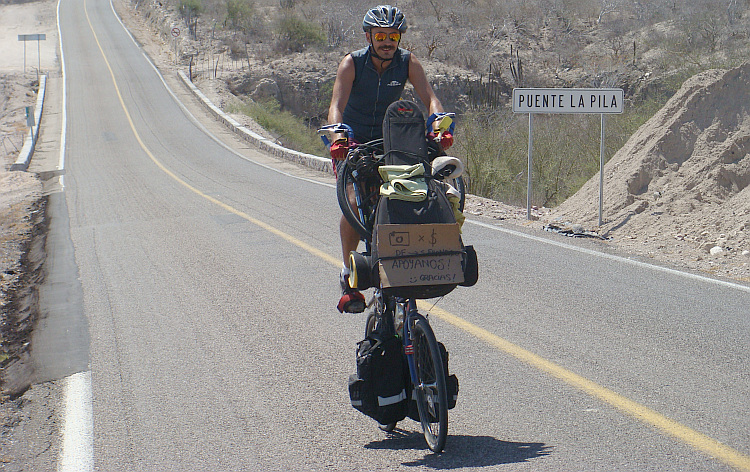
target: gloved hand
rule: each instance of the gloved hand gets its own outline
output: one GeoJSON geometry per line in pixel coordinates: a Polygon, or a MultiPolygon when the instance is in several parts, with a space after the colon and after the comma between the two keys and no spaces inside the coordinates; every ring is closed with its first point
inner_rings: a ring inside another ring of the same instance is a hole
{"type": "Polygon", "coordinates": [[[339,138],[332,143],[329,150],[331,157],[335,160],[342,160],[346,158],[349,148],[349,141],[345,138],[339,138]]]}
{"type": "Polygon", "coordinates": [[[428,137],[432,140],[436,142],[441,146],[443,150],[447,150],[450,146],[451,147],[454,141],[453,136],[449,131],[443,132],[441,137],[437,137],[440,135],[433,131],[428,134],[428,137]]]}

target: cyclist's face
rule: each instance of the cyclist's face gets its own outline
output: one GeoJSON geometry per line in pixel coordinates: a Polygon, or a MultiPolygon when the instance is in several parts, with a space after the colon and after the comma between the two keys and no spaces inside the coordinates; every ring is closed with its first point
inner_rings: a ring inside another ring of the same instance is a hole
{"type": "Polygon", "coordinates": [[[389,59],[393,57],[399,44],[399,40],[395,39],[399,34],[399,30],[394,28],[373,28],[366,34],[368,40],[373,46],[378,55],[381,57],[389,59]],[[382,40],[377,39],[384,36],[382,40]]]}

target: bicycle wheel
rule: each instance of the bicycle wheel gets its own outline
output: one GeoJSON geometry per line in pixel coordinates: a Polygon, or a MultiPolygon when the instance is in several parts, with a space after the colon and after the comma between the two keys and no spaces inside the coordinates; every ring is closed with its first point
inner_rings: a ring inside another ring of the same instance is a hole
{"type": "Polygon", "coordinates": [[[363,145],[356,150],[351,152],[347,159],[341,162],[338,167],[337,194],[337,200],[344,216],[349,223],[357,232],[362,240],[370,241],[372,237],[372,228],[375,211],[380,196],[379,187],[382,182],[377,171],[380,159],[370,154],[376,150],[378,141],[374,141],[363,145]],[[356,190],[359,200],[355,203],[350,198],[350,193],[356,190]]]}
{"type": "Polygon", "coordinates": [[[366,323],[365,332],[365,338],[369,337],[376,329],[378,319],[378,315],[376,309],[373,309],[368,315],[366,323]]]}
{"type": "Polygon", "coordinates": [[[349,197],[350,185],[356,185],[352,175],[352,166],[348,160],[341,162],[338,169],[337,194],[338,202],[344,216],[351,226],[356,230],[360,237],[369,240],[372,236],[371,232],[364,225],[359,215],[359,210],[350,203],[349,197]]]}
{"type": "Polygon", "coordinates": [[[452,184],[460,193],[459,212],[463,212],[465,204],[466,194],[466,189],[465,182],[462,176],[460,176],[455,179],[453,179],[452,184]]]}
{"type": "Polygon", "coordinates": [[[433,451],[438,453],[443,450],[447,438],[448,418],[448,410],[447,391],[442,359],[436,338],[427,320],[418,314],[411,330],[411,334],[414,351],[414,358],[418,384],[414,386],[415,397],[425,438],[429,448],[433,451]]]}

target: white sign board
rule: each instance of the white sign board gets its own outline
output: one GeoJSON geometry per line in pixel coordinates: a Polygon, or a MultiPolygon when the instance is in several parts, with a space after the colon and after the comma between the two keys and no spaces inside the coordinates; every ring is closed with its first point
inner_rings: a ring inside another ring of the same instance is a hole
{"type": "Polygon", "coordinates": [[[564,88],[514,88],[513,93],[513,112],[518,113],[558,113],[567,114],[576,113],[599,114],[615,114],[623,112],[624,93],[622,89],[586,89],[564,88]]]}

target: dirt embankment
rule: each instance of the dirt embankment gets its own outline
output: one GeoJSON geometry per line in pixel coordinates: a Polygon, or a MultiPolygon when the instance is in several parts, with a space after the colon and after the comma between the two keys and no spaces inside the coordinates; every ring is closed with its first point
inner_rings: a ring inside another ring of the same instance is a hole
{"type": "MultiPolygon", "coordinates": [[[[750,63],[731,70],[710,70],[689,79],[678,92],[656,115],[640,128],[606,165],[604,171],[604,225],[596,230],[612,239],[614,244],[628,251],[644,254],[660,260],[750,282],[750,63]]],[[[583,185],[582,189],[552,212],[551,217],[595,228],[598,222],[599,175],[583,185]]]]}
{"type": "Polygon", "coordinates": [[[0,315],[0,339],[2,343],[0,350],[0,395],[17,396],[30,386],[32,375],[29,348],[32,331],[38,317],[38,288],[44,277],[43,267],[47,229],[46,214],[46,197],[42,196],[41,185],[35,175],[22,172],[1,172],[0,177],[0,244],[2,248],[2,257],[0,261],[0,301],[2,308],[0,315]]]}
{"type": "Polygon", "coordinates": [[[55,0],[43,0],[29,3],[0,3],[0,112],[0,395],[0,403],[3,395],[16,396],[26,388],[30,380],[29,363],[22,362],[28,355],[30,335],[37,316],[37,288],[43,276],[42,268],[44,240],[46,234],[45,217],[46,202],[40,181],[34,173],[7,170],[18,158],[28,131],[24,107],[35,107],[38,84],[37,69],[41,67],[41,72],[56,74],[58,70],[57,56],[56,5],[55,0]],[[18,34],[41,33],[46,34],[46,41],[27,43],[18,40],[18,34]]]}

